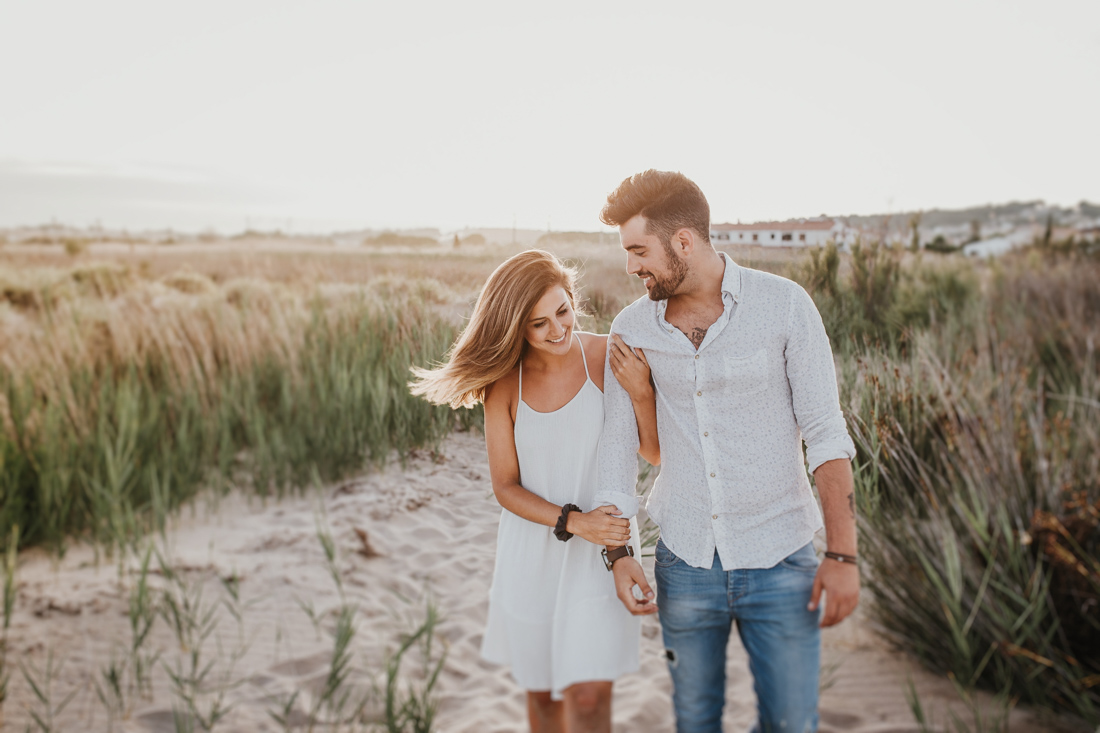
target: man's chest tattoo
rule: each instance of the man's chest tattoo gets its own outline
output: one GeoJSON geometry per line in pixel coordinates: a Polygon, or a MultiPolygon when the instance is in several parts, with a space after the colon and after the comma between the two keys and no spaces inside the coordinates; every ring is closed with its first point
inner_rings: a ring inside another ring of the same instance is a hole
{"type": "Polygon", "coordinates": [[[697,350],[705,338],[708,331],[707,328],[694,327],[688,334],[689,339],[697,350]]]}

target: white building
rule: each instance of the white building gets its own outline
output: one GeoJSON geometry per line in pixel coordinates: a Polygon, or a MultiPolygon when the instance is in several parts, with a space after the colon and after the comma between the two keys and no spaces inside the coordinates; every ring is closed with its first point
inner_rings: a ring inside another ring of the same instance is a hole
{"type": "Polygon", "coordinates": [[[763,222],[748,224],[712,224],[710,234],[712,243],[716,245],[729,244],[737,244],[788,247],[795,246],[822,246],[831,240],[841,244],[848,240],[846,228],[829,218],[793,220],[778,222],[763,222]]]}
{"type": "Polygon", "coordinates": [[[1035,238],[1035,228],[1024,227],[1006,235],[983,240],[965,245],[962,249],[962,253],[969,257],[982,257],[989,258],[998,256],[1032,243],[1035,238]]]}

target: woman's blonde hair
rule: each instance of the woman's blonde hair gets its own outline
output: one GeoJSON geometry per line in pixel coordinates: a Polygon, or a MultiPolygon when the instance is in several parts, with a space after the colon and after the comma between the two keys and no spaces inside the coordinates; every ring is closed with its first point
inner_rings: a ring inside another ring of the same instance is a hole
{"type": "Polygon", "coordinates": [[[471,407],[484,400],[488,388],[517,366],[526,348],[525,326],[536,304],[551,287],[562,286],[574,311],[578,311],[575,293],[577,274],[575,270],[562,264],[553,254],[540,250],[528,250],[506,260],[492,273],[479,296],[470,320],[448,353],[445,363],[434,369],[411,368],[416,379],[409,384],[411,392],[437,404],[449,404],[452,408],[471,407]]]}

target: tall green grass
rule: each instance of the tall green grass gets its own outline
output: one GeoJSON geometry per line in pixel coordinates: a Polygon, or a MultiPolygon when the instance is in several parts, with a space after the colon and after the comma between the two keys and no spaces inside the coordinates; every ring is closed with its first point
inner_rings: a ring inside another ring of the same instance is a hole
{"type": "Polygon", "coordinates": [[[933,669],[950,675],[965,689],[979,685],[1039,706],[1070,712],[1095,725],[1100,721],[1100,432],[1100,372],[1095,348],[1100,341],[1100,263],[1087,257],[1027,254],[981,271],[958,257],[930,269],[917,258],[903,265],[900,253],[869,248],[853,252],[852,279],[839,281],[821,254],[806,263],[802,275],[812,287],[840,357],[842,399],[856,443],[861,552],[873,615],[889,638],[933,669]],[[832,287],[821,284],[832,273],[832,287]]]}
{"type": "Polygon", "coordinates": [[[129,542],[143,532],[161,528],[171,512],[205,486],[245,485],[263,496],[306,486],[314,472],[329,481],[420,446],[434,446],[458,421],[477,421],[478,413],[453,414],[407,395],[408,366],[425,363],[447,350],[457,327],[438,307],[398,281],[366,288],[317,289],[308,293],[282,292],[263,283],[233,282],[211,294],[188,295],[136,288],[75,298],[27,298],[26,318],[33,326],[11,336],[0,365],[0,539],[20,526],[20,544],[45,544],[62,551],[68,536],[87,536],[105,547],[129,542]]]}

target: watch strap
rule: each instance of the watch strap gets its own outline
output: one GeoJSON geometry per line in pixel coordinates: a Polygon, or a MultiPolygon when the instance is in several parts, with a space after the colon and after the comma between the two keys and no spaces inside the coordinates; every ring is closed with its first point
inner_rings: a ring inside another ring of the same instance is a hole
{"type": "Polygon", "coordinates": [[[612,570],[615,561],[627,556],[634,557],[634,551],[630,544],[610,549],[604,548],[601,553],[606,567],[608,571],[612,570]]]}

